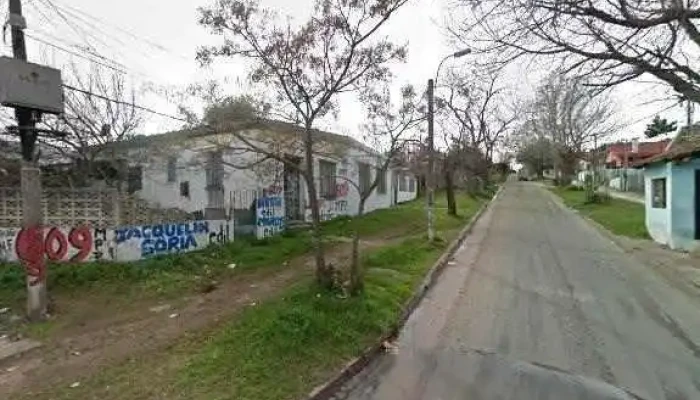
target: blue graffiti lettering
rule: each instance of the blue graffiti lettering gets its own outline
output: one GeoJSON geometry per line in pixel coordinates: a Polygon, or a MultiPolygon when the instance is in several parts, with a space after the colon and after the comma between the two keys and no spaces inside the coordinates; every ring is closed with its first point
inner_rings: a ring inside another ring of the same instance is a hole
{"type": "Polygon", "coordinates": [[[153,241],[149,239],[147,239],[142,242],[141,247],[141,251],[142,257],[147,257],[153,254],[154,252],[153,245],[153,241]]]}
{"type": "Polygon", "coordinates": [[[179,250],[180,244],[180,238],[176,236],[171,236],[168,238],[167,251],[178,250],[179,250]]]}
{"type": "Polygon", "coordinates": [[[126,241],[125,232],[127,230],[123,229],[115,229],[116,241],[117,243],[121,243],[125,241],[126,241]]]}
{"type": "Polygon", "coordinates": [[[167,251],[168,245],[166,240],[164,239],[158,239],[156,242],[155,240],[154,249],[157,252],[163,252],[167,251]]]}
{"type": "Polygon", "coordinates": [[[264,217],[258,219],[258,226],[271,226],[280,227],[284,226],[284,218],[282,217],[264,217]]]}
{"type": "Polygon", "coordinates": [[[158,226],[154,226],[152,230],[153,237],[159,238],[163,236],[163,226],[161,225],[156,225],[158,226]]]}
{"type": "Polygon", "coordinates": [[[183,246],[184,249],[186,250],[190,248],[190,247],[195,248],[199,247],[198,246],[194,236],[190,235],[190,236],[185,237],[185,242],[183,246]]]}

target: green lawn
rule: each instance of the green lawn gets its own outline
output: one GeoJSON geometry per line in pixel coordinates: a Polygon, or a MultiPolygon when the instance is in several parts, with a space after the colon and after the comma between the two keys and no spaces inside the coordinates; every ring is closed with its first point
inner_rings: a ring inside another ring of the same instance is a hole
{"type": "MultiPolygon", "coordinates": [[[[407,237],[398,243],[369,252],[363,258],[366,274],[366,289],[363,295],[351,298],[319,289],[309,280],[286,290],[276,298],[248,308],[236,318],[212,330],[184,339],[165,353],[140,357],[122,365],[105,369],[73,389],[62,387],[47,392],[24,395],[26,399],[152,399],[238,399],[265,400],[302,398],[316,386],[334,375],[347,361],[356,356],[396,322],[401,309],[425,274],[466,222],[486,200],[480,198],[460,197],[460,218],[448,218],[445,210],[438,210],[438,235],[443,239],[431,244],[421,235],[407,229],[407,237]]],[[[395,216],[396,210],[389,210],[368,216],[374,223],[358,222],[356,227],[365,233],[378,231],[377,226],[388,222],[420,226],[421,222],[408,219],[423,217],[422,204],[413,202],[398,209],[405,212],[403,219],[395,216]]],[[[325,227],[330,231],[343,232],[331,225],[325,227]]]]}
{"type": "Polygon", "coordinates": [[[645,223],[645,207],[641,204],[613,198],[607,202],[602,204],[585,204],[585,192],[566,188],[555,188],[551,190],[561,197],[567,206],[577,210],[583,215],[588,217],[602,225],[613,233],[617,235],[625,236],[635,238],[649,238],[645,223]]]}
{"type": "MultiPolygon", "coordinates": [[[[362,218],[341,218],[324,223],[324,234],[332,236],[351,236],[353,232],[357,230],[361,236],[373,235],[390,232],[400,235],[417,234],[427,230],[427,223],[425,209],[425,198],[420,198],[395,208],[382,210],[367,214],[362,218]]],[[[463,193],[457,193],[456,198],[458,209],[458,218],[448,217],[446,213],[447,202],[444,193],[437,193],[435,199],[436,215],[436,229],[448,229],[460,226],[469,216],[473,214],[484,201],[484,197],[475,198],[463,193]]]]}

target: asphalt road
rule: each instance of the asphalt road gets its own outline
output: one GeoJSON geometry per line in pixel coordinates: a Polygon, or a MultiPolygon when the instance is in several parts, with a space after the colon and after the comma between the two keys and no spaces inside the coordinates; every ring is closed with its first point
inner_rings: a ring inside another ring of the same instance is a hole
{"type": "Polygon", "coordinates": [[[397,343],[397,352],[380,357],[336,394],[337,399],[425,400],[482,399],[625,399],[631,398],[679,400],[700,398],[700,304],[694,299],[675,289],[637,260],[632,259],[595,228],[559,203],[552,194],[533,183],[510,183],[478,223],[472,233],[421,305],[409,320],[397,343]]]}

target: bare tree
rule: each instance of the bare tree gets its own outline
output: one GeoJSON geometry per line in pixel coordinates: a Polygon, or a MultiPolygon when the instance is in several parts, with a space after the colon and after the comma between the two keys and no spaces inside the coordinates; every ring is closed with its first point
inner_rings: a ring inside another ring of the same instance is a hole
{"type": "MultiPolygon", "coordinates": [[[[418,105],[420,100],[412,86],[404,86],[401,91],[401,102],[397,105],[392,102],[390,90],[386,87],[380,91],[369,90],[363,93],[362,99],[367,108],[367,121],[364,125],[365,139],[372,144],[372,148],[383,150],[376,155],[373,163],[375,171],[373,179],[362,182],[362,174],[360,174],[360,182],[348,181],[359,192],[358,217],[364,215],[366,202],[379,185],[383,185],[385,190],[388,185],[387,180],[387,173],[391,165],[397,161],[397,157],[407,143],[413,142],[411,135],[416,127],[425,119],[425,111],[418,105]]],[[[359,259],[359,232],[354,232],[352,250],[352,255],[350,277],[350,290],[352,294],[359,294],[364,289],[364,275],[359,259]]]]}
{"type": "Polygon", "coordinates": [[[67,89],[64,94],[65,113],[58,116],[46,116],[40,126],[49,132],[39,136],[39,143],[65,159],[77,160],[78,166],[77,173],[70,177],[77,184],[90,177],[106,178],[122,172],[115,153],[116,149],[109,145],[128,140],[135,136],[143,121],[143,113],[133,106],[136,102],[136,91],[126,83],[124,75],[116,72],[106,72],[98,67],[93,67],[87,72],[82,72],[73,64],[68,80],[72,87],[80,88],[80,91],[67,89]]]}
{"type": "Polygon", "coordinates": [[[618,127],[613,118],[615,107],[610,98],[606,94],[602,94],[586,86],[579,78],[568,78],[560,74],[552,74],[537,91],[536,96],[530,107],[527,121],[524,127],[533,138],[547,138],[553,147],[555,167],[561,175],[561,184],[568,184],[575,171],[576,165],[586,147],[593,145],[599,140],[615,132],[618,127]]]}
{"type": "Polygon", "coordinates": [[[456,215],[456,202],[454,194],[454,173],[463,173],[471,192],[475,190],[473,183],[474,179],[485,181],[489,179],[489,167],[493,159],[495,149],[503,142],[512,129],[517,119],[517,114],[510,103],[506,88],[500,85],[498,74],[489,74],[469,79],[463,76],[453,74],[447,81],[449,93],[447,97],[437,99],[443,121],[443,129],[447,147],[443,168],[447,193],[449,214],[456,215]]]}
{"type": "Polygon", "coordinates": [[[377,32],[407,0],[318,0],[312,18],[297,27],[289,22],[281,23],[274,12],[260,8],[256,0],[218,0],[211,6],[200,9],[200,23],[225,40],[221,45],[201,48],[197,58],[205,64],[217,57],[241,56],[253,61],[252,80],[267,86],[275,92],[275,108],[303,126],[304,134],[299,139],[304,157],[303,165],[292,162],[284,153],[270,148],[248,138],[237,138],[252,150],[299,169],[306,183],[311,210],[318,283],[329,288],[333,283],[333,271],[325,262],[320,226],[321,219],[317,191],[314,181],[314,143],[317,137],[314,126],[318,119],[336,112],[335,101],[338,94],[356,90],[358,86],[365,86],[387,79],[389,75],[388,64],[393,61],[404,61],[406,54],[405,46],[397,46],[386,38],[378,38],[377,32]]]}
{"type": "Polygon", "coordinates": [[[459,0],[465,18],[454,21],[451,30],[458,39],[473,45],[475,51],[491,54],[502,64],[526,55],[541,57],[555,57],[563,61],[565,69],[596,80],[590,83],[607,87],[631,80],[646,74],[652,75],[691,101],[700,103],[700,75],[696,68],[700,46],[700,33],[696,22],[700,15],[700,0],[665,0],[659,1],[637,0],[594,1],[569,0],[459,0]]]}

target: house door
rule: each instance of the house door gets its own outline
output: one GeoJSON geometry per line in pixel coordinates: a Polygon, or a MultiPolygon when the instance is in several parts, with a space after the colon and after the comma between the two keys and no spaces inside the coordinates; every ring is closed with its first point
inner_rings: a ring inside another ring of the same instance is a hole
{"type": "MultiPolygon", "coordinates": [[[[302,220],[301,211],[300,194],[300,175],[299,170],[291,167],[285,164],[284,169],[284,189],[285,215],[287,220],[296,221],[302,220]]],[[[298,163],[301,160],[294,160],[298,163]]]]}
{"type": "Polygon", "coordinates": [[[695,217],[694,215],[695,221],[695,236],[694,234],[696,240],[700,240],[700,170],[695,170],[695,207],[694,211],[695,217]]]}

